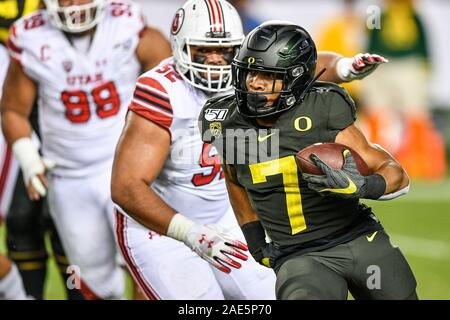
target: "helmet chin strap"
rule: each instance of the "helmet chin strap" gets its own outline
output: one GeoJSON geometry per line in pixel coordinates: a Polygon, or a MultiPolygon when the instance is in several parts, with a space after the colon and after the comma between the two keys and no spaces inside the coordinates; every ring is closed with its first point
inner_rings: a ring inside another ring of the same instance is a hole
{"type": "Polygon", "coordinates": [[[266,106],[268,101],[267,97],[265,95],[254,93],[249,93],[247,96],[247,105],[248,109],[256,115],[260,113],[264,113],[260,111],[263,110],[268,107],[266,106]]]}
{"type": "Polygon", "coordinates": [[[250,107],[255,110],[257,110],[265,107],[268,101],[267,97],[264,95],[254,93],[250,93],[247,97],[247,102],[250,107]]]}

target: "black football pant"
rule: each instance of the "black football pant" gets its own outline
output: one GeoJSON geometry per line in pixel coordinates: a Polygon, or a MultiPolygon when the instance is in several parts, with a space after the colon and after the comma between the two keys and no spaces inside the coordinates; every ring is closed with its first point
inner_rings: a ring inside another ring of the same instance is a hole
{"type": "Polygon", "coordinates": [[[318,299],[323,300],[346,300],[349,290],[355,299],[374,300],[395,300],[418,299],[416,292],[416,280],[408,263],[399,248],[392,245],[386,232],[382,230],[362,236],[344,244],[318,252],[309,253],[299,256],[294,256],[282,264],[277,274],[276,291],[277,299],[308,300],[318,299]]]}
{"type": "MultiPolygon", "coordinates": [[[[25,185],[21,173],[19,173],[15,187],[10,208],[6,218],[7,236],[7,244],[9,257],[16,263],[24,283],[27,294],[32,296],[36,299],[43,299],[44,293],[44,287],[46,276],[48,255],[45,243],[45,236],[48,231],[53,254],[56,262],[64,281],[64,287],[67,288],[65,284],[67,278],[71,275],[66,273],[68,262],[58,235],[48,211],[48,207],[45,199],[38,201],[31,201],[28,197],[25,185]]],[[[67,289],[67,295],[69,299],[83,299],[81,294],[77,289],[71,290],[67,289]]]]}

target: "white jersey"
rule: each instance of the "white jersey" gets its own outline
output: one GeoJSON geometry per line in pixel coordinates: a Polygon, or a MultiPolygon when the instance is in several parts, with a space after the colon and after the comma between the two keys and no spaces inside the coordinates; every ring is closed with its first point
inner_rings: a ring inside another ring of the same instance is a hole
{"type": "Polygon", "coordinates": [[[0,43],[0,100],[2,94],[3,84],[6,74],[9,64],[9,59],[8,54],[6,48],[2,45],[0,43]]]}
{"type": "MultiPolygon", "coordinates": [[[[19,168],[16,159],[13,157],[11,148],[7,144],[1,132],[0,133],[0,225],[3,218],[5,218],[6,214],[9,210],[9,208],[12,198],[16,180],[19,168]]],[[[6,75],[9,64],[9,57],[6,48],[0,44],[0,98],[1,100],[4,79],[6,75]]]]}
{"type": "Polygon", "coordinates": [[[56,161],[57,165],[53,172],[57,175],[71,177],[81,177],[91,175],[111,165],[116,144],[124,124],[125,114],[132,95],[135,81],[141,70],[135,52],[141,33],[145,26],[139,7],[131,2],[109,2],[103,17],[99,22],[86,52],[77,50],[65,34],[51,24],[45,10],[40,10],[17,21],[12,29],[8,45],[11,57],[21,64],[26,74],[38,84],[39,110],[39,121],[41,133],[43,156],[56,161]]]}
{"type": "Polygon", "coordinates": [[[143,117],[155,123],[169,132],[171,139],[170,152],[161,172],[154,182],[152,186],[163,198],[166,202],[177,210],[185,210],[182,214],[199,221],[213,221],[218,219],[227,209],[229,205],[227,192],[224,182],[224,174],[221,167],[216,149],[209,144],[203,144],[198,126],[198,118],[201,110],[209,96],[181,79],[173,64],[173,57],[161,62],[159,66],[145,73],[138,79],[132,102],[129,109],[143,117]],[[182,195],[186,195],[177,201],[173,195],[182,195]],[[212,202],[218,204],[216,208],[211,207],[212,202]]]}

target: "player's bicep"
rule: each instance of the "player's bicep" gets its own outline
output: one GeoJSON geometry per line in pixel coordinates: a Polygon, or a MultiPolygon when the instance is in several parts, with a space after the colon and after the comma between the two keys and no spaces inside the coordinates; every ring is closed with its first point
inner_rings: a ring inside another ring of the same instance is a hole
{"type": "Polygon", "coordinates": [[[37,87],[34,81],[27,76],[19,63],[14,60],[11,60],[3,86],[3,94],[1,100],[1,112],[3,113],[7,111],[13,111],[27,117],[30,113],[32,109],[36,96],[37,87]]]}
{"type": "Polygon", "coordinates": [[[342,81],[337,74],[336,70],[336,66],[337,62],[343,56],[333,52],[323,51],[318,52],[318,56],[316,70],[316,76],[325,68],[325,72],[320,76],[319,81],[327,81],[337,83],[341,83],[342,81]]]}
{"type": "Polygon", "coordinates": [[[368,167],[371,172],[376,172],[384,165],[388,163],[398,163],[387,151],[369,142],[361,131],[357,126],[353,124],[338,133],[336,140],[337,143],[340,143],[348,146],[355,150],[362,158],[366,163],[368,167]]]}
{"type": "Polygon", "coordinates": [[[113,187],[123,187],[132,181],[139,181],[144,182],[149,185],[157,177],[161,170],[168,155],[170,147],[170,135],[166,130],[153,122],[139,115],[134,112],[130,111],[127,116],[126,124],[118,143],[115,156],[112,178],[113,187]]]}
{"type": "Polygon", "coordinates": [[[169,42],[163,34],[159,31],[155,29],[150,27],[146,27],[143,32],[140,39],[139,43],[136,49],[136,54],[141,64],[143,71],[149,70],[156,66],[163,60],[171,56],[171,47],[169,42]]]}
{"type": "MultiPolygon", "coordinates": [[[[237,178],[237,175],[235,167],[226,163],[223,163],[222,165],[222,169],[223,169],[226,181],[238,185],[240,185],[237,178]]],[[[223,159],[222,160],[223,162],[223,159]]]]}
{"type": "Polygon", "coordinates": [[[18,62],[12,60],[9,66],[3,89],[3,95],[1,98],[0,106],[2,130],[7,143],[12,144],[21,137],[31,136],[31,126],[28,119],[34,104],[37,89],[36,85],[24,72],[18,62]]]}

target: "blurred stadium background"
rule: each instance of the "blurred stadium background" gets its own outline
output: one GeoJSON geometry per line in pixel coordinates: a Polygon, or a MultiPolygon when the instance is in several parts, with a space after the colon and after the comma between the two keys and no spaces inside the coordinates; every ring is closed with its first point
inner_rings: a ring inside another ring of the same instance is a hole
{"type": "MultiPolygon", "coordinates": [[[[370,110],[374,106],[367,103],[364,88],[349,88],[356,97],[361,117],[360,125],[375,139],[403,160],[413,178],[410,192],[407,196],[388,202],[368,201],[391,235],[393,243],[399,245],[410,262],[418,282],[418,291],[420,299],[450,299],[450,180],[445,159],[450,159],[450,59],[446,56],[450,49],[448,38],[448,22],[450,18],[450,0],[416,0],[414,6],[394,6],[391,16],[395,22],[385,23],[390,17],[381,20],[381,27],[392,28],[385,33],[397,38],[397,52],[391,62],[396,62],[406,57],[417,56],[416,65],[408,65],[409,70],[421,70],[423,78],[418,88],[407,88],[400,96],[415,95],[419,89],[425,93],[426,105],[420,106],[419,123],[428,125],[408,125],[407,116],[416,112],[417,106],[407,106],[397,118],[388,116],[382,118],[379,128],[371,128],[370,110]],[[426,46],[426,55],[420,50],[420,45],[426,46]],[[420,21],[420,28],[415,18],[414,11],[420,21]],[[423,41],[415,48],[413,43],[423,41]],[[385,136],[380,138],[380,130],[385,136]],[[421,27],[425,32],[420,34],[421,27]]],[[[378,46],[366,24],[374,22],[372,14],[379,10],[383,12],[388,9],[386,2],[408,4],[409,0],[382,1],[370,0],[347,1],[341,0],[249,0],[244,3],[243,15],[249,24],[271,19],[290,20],[303,26],[311,32],[317,41],[318,47],[352,55],[378,46]],[[352,15],[348,15],[349,2],[353,2],[352,15]]],[[[135,0],[143,5],[149,24],[157,27],[168,36],[172,16],[184,0],[135,0]]],[[[51,299],[64,299],[63,284],[56,272],[56,266],[53,261],[48,261],[51,266],[46,288],[46,298],[51,299]]],[[[407,76],[401,72],[394,78],[387,78],[394,84],[408,77],[420,76],[415,73],[407,76]]],[[[4,236],[5,231],[3,225],[0,229],[0,253],[5,253],[4,236]]],[[[382,76],[388,73],[387,67],[383,66],[376,72],[382,76]]],[[[396,110],[397,102],[392,100],[390,107],[396,110]]],[[[383,38],[387,42],[396,40],[383,38]]],[[[385,110],[378,113],[384,115],[385,110]]]]}

